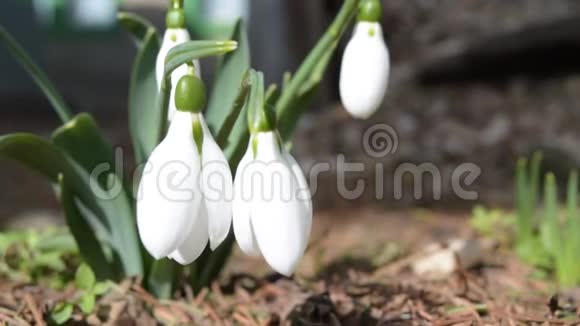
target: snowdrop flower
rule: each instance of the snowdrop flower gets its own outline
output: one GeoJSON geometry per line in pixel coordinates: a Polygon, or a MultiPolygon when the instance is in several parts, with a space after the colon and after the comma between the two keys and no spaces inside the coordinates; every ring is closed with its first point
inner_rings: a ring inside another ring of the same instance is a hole
{"type": "MultiPolygon", "coordinates": [[[[257,101],[259,104],[257,117],[250,126],[252,133],[248,148],[237,169],[234,184],[233,222],[234,232],[238,245],[244,253],[254,256],[263,256],[268,264],[279,273],[289,276],[292,274],[304,253],[308,242],[312,223],[312,205],[310,193],[304,175],[295,160],[283,147],[278,135],[263,109],[263,101],[257,101]]],[[[261,91],[263,96],[263,85],[261,91]]]]}
{"type": "Polygon", "coordinates": [[[342,61],[339,85],[341,100],[346,110],[353,116],[360,119],[366,119],[376,112],[381,105],[384,98],[388,83],[390,64],[389,53],[383,38],[382,27],[378,22],[381,15],[382,9],[378,0],[367,0],[362,3],[359,14],[359,20],[355,27],[353,35],[346,47],[342,61]]]}
{"type": "MultiPolygon", "coordinates": [[[[161,46],[156,61],[156,80],[159,89],[163,81],[165,66],[165,60],[167,55],[172,48],[178,45],[182,44],[191,40],[190,35],[186,27],[185,15],[183,9],[183,0],[174,0],[172,8],[168,10],[166,21],[167,28],[164,34],[161,46]]],[[[171,83],[173,87],[171,91],[168,112],[168,121],[171,121],[176,111],[175,102],[175,86],[182,77],[187,74],[188,70],[187,65],[185,64],[173,70],[171,77],[171,83]]],[[[201,78],[200,64],[198,60],[194,60],[195,74],[201,78]]]]}
{"type": "Polygon", "coordinates": [[[231,222],[231,199],[233,188],[233,182],[228,162],[210,132],[200,111],[205,103],[205,88],[202,81],[194,75],[194,69],[190,68],[190,72],[176,84],[176,111],[166,137],[155,149],[149,159],[139,187],[139,200],[137,204],[137,218],[139,233],[144,246],[155,259],[169,257],[184,265],[192,262],[200,256],[209,241],[212,251],[227,237],[231,222]]]}

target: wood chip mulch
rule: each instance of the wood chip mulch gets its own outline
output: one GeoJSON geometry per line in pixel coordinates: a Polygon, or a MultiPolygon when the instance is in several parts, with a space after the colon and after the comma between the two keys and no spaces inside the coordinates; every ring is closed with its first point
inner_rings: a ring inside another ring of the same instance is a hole
{"type": "MultiPolygon", "coordinates": [[[[210,289],[204,289],[195,294],[187,287],[177,292],[173,300],[160,300],[145,291],[138,280],[127,280],[117,285],[107,294],[100,298],[93,314],[84,315],[76,309],[69,324],[102,325],[311,325],[574,325],[580,325],[576,304],[577,290],[552,296],[546,294],[549,290],[544,283],[523,277],[521,267],[517,261],[507,258],[501,266],[483,266],[471,271],[458,270],[446,279],[436,281],[417,278],[408,271],[404,259],[374,270],[359,269],[354,265],[341,266],[337,264],[309,279],[288,279],[275,274],[260,278],[244,274],[233,275],[225,282],[213,284],[210,289]]],[[[49,318],[49,311],[59,302],[75,297],[74,289],[56,291],[29,284],[19,284],[6,281],[0,283],[0,321],[8,325],[46,325],[49,318]]]]}

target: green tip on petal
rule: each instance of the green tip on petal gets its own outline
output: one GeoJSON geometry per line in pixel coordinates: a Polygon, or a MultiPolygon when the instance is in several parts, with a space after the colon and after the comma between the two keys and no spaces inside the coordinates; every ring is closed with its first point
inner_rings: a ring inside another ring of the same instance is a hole
{"type": "Polygon", "coordinates": [[[358,21],[373,22],[379,22],[382,16],[382,6],[379,0],[366,0],[361,3],[359,10],[358,21]]]}
{"type": "Polygon", "coordinates": [[[182,111],[196,113],[201,112],[206,103],[206,89],[202,80],[196,76],[189,74],[182,77],[176,85],[175,94],[175,103],[177,110],[182,111]]]}
{"type": "Polygon", "coordinates": [[[252,154],[252,158],[255,159],[256,159],[257,155],[258,145],[258,139],[257,137],[253,137],[251,138],[252,154]]]}
{"type": "Polygon", "coordinates": [[[204,137],[203,129],[201,123],[198,116],[196,114],[193,119],[192,124],[192,128],[194,140],[196,144],[198,153],[201,155],[202,153],[202,149],[204,137]]]}

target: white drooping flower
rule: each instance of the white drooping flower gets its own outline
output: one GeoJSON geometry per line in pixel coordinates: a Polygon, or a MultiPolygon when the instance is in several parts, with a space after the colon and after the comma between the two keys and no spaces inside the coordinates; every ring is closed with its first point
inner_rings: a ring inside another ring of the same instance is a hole
{"type": "Polygon", "coordinates": [[[198,212],[201,205],[201,193],[198,181],[201,173],[201,159],[192,132],[193,114],[188,112],[176,112],[175,119],[171,122],[167,135],[159,145],[154,149],[147,162],[140,182],[137,203],[137,222],[140,238],[148,252],[156,259],[160,259],[169,255],[184,241],[190,229],[199,219],[198,212]]]}
{"type": "Polygon", "coordinates": [[[389,53],[383,38],[382,27],[378,22],[360,21],[355,27],[353,35],[344,52],[341,67],[339,86],[341,99],[346,110],[353,116],[360,119],[366,119],[376,112],[383,102],[388,84],[390,65],[389,53]]]}
{"type": "Polygon", "coordinates": [[[280,145],[277,134],[272,131],[254,133],[247,151],[238,166],[234,183],[233,226],[236,239],[239,246],[244,253],[255,256],[262,255],[270,266],[279,273],[290,276],[294,271],[305,251],[310,234],[312,222],[312,205],[310,193],[306,180],[300,168],[292,156],[284,149],[280,145]]]}
{"type": "Polygon", "coordinates": [[[165,139],[157,146],[151,155],[146,166],[140,183],[137,207],[137,218],[139,233],[144,246],[155,259],[169,257],[184,265],[192,262],[200,256],[209,241],[212,251],[225,239],[230,229],[232,212],[233,180],[227,160],[214,139],[200,111],[205,101],[195,95],[205,96],[201,80],[188,73],[177,83],[177,108],[165,139]]]}
{"type": "MultiPolygon", "coordinates": [[[[160,89],[163,79],[166,56],[173,47],[182,44],[191,40],[189,32],[184,28],[167,28],[165,32],[159,52],[156,61],[156,79],[158,87],[160,89]]],[[[175,86],[181,78],[188,73],[188,68],[186,63],[173,71],[171,75],[171,82],[172,86],[168,110],[168,121],[171,121],[176,110],[175,103],[175,86]]],[[[201,72],[199,60],[194,60],[193,64],[195,68],[195,75],[201,78],[201,72]]]]}
{"type": "Polygon", "coordinates": [[[201,154],[201,164],[200,187],[203,197],[198,213],[202,218],[198,220],[180,246],[169,256],[181,264],[188,264],[194,261],[202,252],[209,240],[211,250],[215,250],[225,239],[229,232],[232,219],[233,180],[227,159],[215,141],[201,114],[197,114],[203,133],[203,142],[201,154]]]}

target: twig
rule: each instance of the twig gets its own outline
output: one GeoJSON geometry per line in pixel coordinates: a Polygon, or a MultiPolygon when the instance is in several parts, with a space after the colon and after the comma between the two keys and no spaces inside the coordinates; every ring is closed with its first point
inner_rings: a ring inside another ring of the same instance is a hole
{"type": "Polygon", "coordinates": [[[233,319],[237,321],[243,325],[252,326],[254,326],[255,323],[250,320],[245,316],[242,314],[238,312],[234,312],[233,315],[233,319]]]}
{"type": "Polygon", "coordinates": [[[450,318],[445,318],[437,320],[433,322],[433,325],[438,326],[444,326],[456,324],[470,321],[474,321],[472,313],[467,315],[457,316],[458,317],[450,318]]]}
{"type": "Polygon", "coordinates": [[[454,301],[459,305],[460,305],[464,306],[464,310],[468,311],[469,312],[474,316],[477,321],[479,325],[483,325],[483,322],[480,317],[479,313],[481,312],[485,312],[489,311],[487,305],[483,304],[475,305],[467,300],[457,297],[452,301],[454,301]]]}
{"type": "Polygon", "coordinates": [[[146,302],[154,306],[159,305],[159,301],[145,290],[138,284],[133,284],[132,288],[141,299],[146,302]]]}
{"type": "Polygon", "coordinates": [[[416,309],[417,315],[425,320],[429,322],[432,322],[434,319],[435,318],[431,315],[426,311],[425,311],[423,303],[420,301],[415,304],[414,303],[412,300],[408,300],[410,301],[414,304],[413,305],[416,309]]]}
{"type": "Polygon", "coordinates": [[[219,316],[211,306],[206,303],[203,304],[203,309],[207,312],[211,319],[213,319],[217,324],[222,325],[223,323],[223,322],[219,316]]]}
{"type": "Polygon", "coordinates": [[[504,319],[515,320],[523,322],[541,323],[550,324],[567,325],[580,323],[580,320],[568,320],[548,319],[540,317],[530,316],[525,315],[521,314],[510,314],[500,310],[495,310],[494,313],[495,315],[500,316],[504,319]]]}
{"type": "Polygon", "coordinates": [[[197,306],[201,305],[201,303],[203,303],[209,291],[208,288],[203,288],[194,299],[193,302],[193,304],[197,306]]]}
{"type": "Polygon", "coordinates": [[[256,322],[246,306],[239,306],[237,309],[239,313],[243,314],[250,322],[251,320],[251,325],[255,326],[259,326],[260,325],[256,322]]]}
{"type": "Polygon", "coordinates": [[[2,307],[0,307],[0,320],[4,320],[10,322],[15,325],[24,325],[28,326],[31,324],[26,321],[26,320],[19,316],[15,312],[2,307]]]}
{"type": "Polygon", "coordinates": [[[195,298],[193,294],[193,292],[192,287],[188,284],[187,283],[184,287],[185,297],[186,301],[190,303],[193,302],[194,302],[195,298]]]}
{"type": "Polygon", "coordinates": [[[34,318],[36,325],[41,326],[45,326],[46,324],[42,318],[42,314],[38,308],[37,304],[34,299],[29,293],[25,293],[24,295],[24,299],[26,303],[34,318]]]}
{"type": "Polygon", "coordinates": [[[221,307],[226,306],[226,302],[222,292],[220,288],[219,283],[216,281],[214,281],[211,286],[212,293],[215,300],[221,307]]]}

